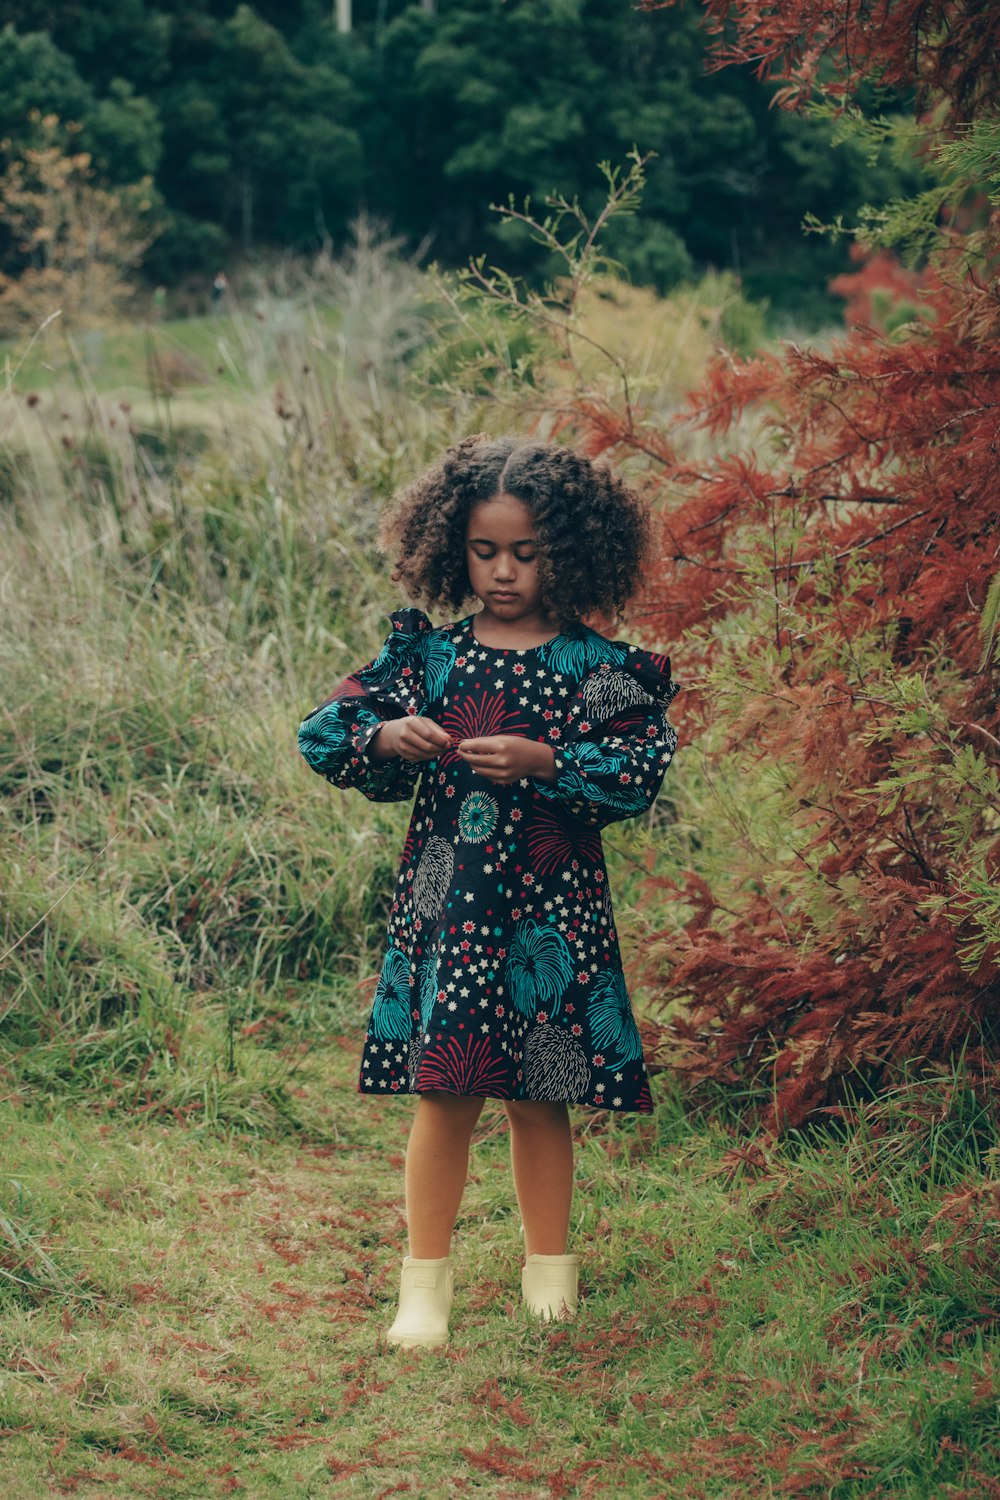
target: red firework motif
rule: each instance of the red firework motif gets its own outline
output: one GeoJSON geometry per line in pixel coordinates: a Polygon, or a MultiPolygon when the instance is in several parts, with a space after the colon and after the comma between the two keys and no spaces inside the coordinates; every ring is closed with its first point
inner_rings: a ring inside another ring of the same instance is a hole
{"type": "Polygon", "coordinates": [[[368,691],[355,675],[351,675],[342,680],[328,697],[318,707],[325,707],[336,699],[352,698],[365,695],[368,691]]]}
{"type": "Polygon", "coordinates": [[[430,1050],[424,1056],[414,1088],[418,1091],[437,1089],[456,1094],[490,1094],[496,1097],[508,1097],[503,1059],[491,1057],[490,1042],[485,1038],[469,1038],[465,1045],[456,1037],[452,1037],[444,1047],[430,1050]]]}
{"type": "Polygon", "coordinates": [[[533,810],[526,837],[534,871],[540,874],[551,874],[565,868],[571,868],[574,858],[582,865],[595,865],[601,858],[601,845],[598,837],[586,831],[568,828],[556,817],[539,806],[533,810]]]}
{"type": "Polygon", "coordinates": [[[607,721],[603,727],[605,732],[620,736],[635,734],[643,730],[648,722],[648,715],[640,709],[624,709],[607,721]]]}
{"type": "Polygon", "coordinates": [[[485,691],[477,697],[472,694],[462,700],[449,706],[442,718],[442,726],[449,732],[454,745],[463,740],[504,734],[523,735],[528,734],[528,726],[518,718],[517,711],[508,709],[502,695],[492,695],[485,691]]]}

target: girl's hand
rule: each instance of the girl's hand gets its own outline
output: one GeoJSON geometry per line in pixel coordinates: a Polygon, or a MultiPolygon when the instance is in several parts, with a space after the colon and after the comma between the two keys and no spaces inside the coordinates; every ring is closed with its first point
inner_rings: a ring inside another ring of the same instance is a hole
{"type": "Polygon", "coordinates": [[[556,777],[554,755],[550,747],[540,742],[513,735],[497,735],[461,741],[456,747],[458,755],[479,774],[497,784],[508,784],[530,776],[546,781],[554,781],[556,777]]]}
{"type": "Polygon", "coordinates": [[[452,743],[448,733],[432,720],[424,717],[412,715],[385,722],[371,742],[371,752],[375,760],[386,760],[395,757],[412,762],[428,761],[435,758],[452,743]]]}

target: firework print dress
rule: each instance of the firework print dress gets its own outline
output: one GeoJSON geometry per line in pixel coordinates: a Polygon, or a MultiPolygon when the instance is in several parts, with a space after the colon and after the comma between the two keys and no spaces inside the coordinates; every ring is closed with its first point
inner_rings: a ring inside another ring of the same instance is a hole
{"type": "Polygon", "coordinates": [[[615,1111],[653,1110],[642,1045],[623,975],[600,829],[650,807],[678,742],[665,710],[681,686],[670,679],[670,659],[582,628],[534,648],[492,648],[476,640],[472,616],[436,629],[422,612],[411,607],[391,614],[392,630],[376,659],[347,678],[299,726],[299,747],[310,767],[340,788],[354,788],[375,801],[407,800],[417,790],[392,903],[385,951],[363,1048],[358,1090],[371,1095],[433,1091],[508,1099],[556,1100],[615,1111]],[[530,778],[502,787],[476,774],[451,747],[432,762],[374,761],[367,748],[382,722],[419,713],[444,726],[454,741],[495,734],[519,734],[553,746],[557,779],[551,783],[530,778]]]}

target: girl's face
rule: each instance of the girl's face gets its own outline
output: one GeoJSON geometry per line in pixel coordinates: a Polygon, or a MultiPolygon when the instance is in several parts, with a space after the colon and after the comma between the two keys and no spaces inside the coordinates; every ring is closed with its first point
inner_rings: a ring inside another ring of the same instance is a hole
{"type": "Polygon", "coordinates": [[[501,494],[475,506],[470,513],[466,533],[467,566],[473,592],[481,601],[486,612],[500,621],[548,625],[549,618],[543,606],[538,573],[538,544],[534,520],[524,503],[509,494],[501,494]]]}

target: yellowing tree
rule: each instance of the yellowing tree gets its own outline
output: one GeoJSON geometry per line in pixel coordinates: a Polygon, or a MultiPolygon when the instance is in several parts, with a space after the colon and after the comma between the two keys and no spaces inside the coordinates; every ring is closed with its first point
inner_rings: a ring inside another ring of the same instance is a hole
{"type": "Polygon", "coordinates": [[[11,154],[10,142],[0,142],[0,149],[9,157],[0,179],[0,337],[14,336],[36,326],[58,311],[69,328],[96,326],[121,313],[134,291],[129,277],[156,234],[151,225],[154,192],[149,177],[116,192],[97,183],[89,153],[71,150],[78,127],[35,112],[31,117],[38,127],[36,143],[11,154]]]}

